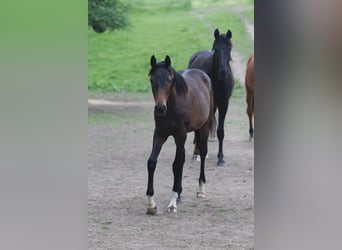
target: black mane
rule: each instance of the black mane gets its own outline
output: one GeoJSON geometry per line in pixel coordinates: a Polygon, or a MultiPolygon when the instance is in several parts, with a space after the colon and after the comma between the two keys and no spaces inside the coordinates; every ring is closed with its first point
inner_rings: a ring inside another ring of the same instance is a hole
{"type": "Polygon", "coordinates": [[[163,67],[167,69],[170,74],[173,73],[174,77],[173,80],[173,84],[174,84],[176,89],[176,93],[180,95],[185,95],[188,89],[187,85],[184,79],[180,73],[175,71],[171,66],[169,67],[164,63],[166,62],[158,62],[149,72],[149,76],[151,76],[157,68],[163,67]]]}
{"type": "Polygon", "coordinates": [[[185,95],[187,93],[188,87],[184,79],[180,73],[175,71],[173,68],[174,78],[174,83],[176,87],[176,90],[177,94],[183,94],[185,95]]]}

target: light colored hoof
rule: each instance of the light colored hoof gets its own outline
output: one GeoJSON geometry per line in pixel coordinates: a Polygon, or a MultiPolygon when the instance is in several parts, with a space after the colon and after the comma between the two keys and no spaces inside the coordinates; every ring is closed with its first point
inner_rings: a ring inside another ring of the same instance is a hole
{"type": "Polygon", "coordinates": [[[206,196],[204,192],[197,192],[197,198],[205,198],[206,196]]]}
{"type": "Polygon", "coordinates": [[[173,206],[169,207],[168,206],[167,212],[170,213],[176,213],[177,212],[177,208],[173,206]]]}
{"type": "Polygon", "coordinates": [[[155,215],[157,211],[157,207],[153,207],[155,208],[147,208],[147,210],[146,214],[149,215],[155,215]]]}
{"type": "Polygon", "coordinates": [[[226,165],[225,161],[223,160],[219,160],[217,163],[217,167],[225,167],[226,165]]]}
{"type": "MultiPolygon", "coordinates": [[[[200,155],[193,155],[192,160],[199,162],[201,161],[200,155]]],[[[208,159],[208,153],[206,156],[206,159],[208,159]]]]}
{"type": "Polygon", "coordinates": [[[201,161],[200,156],[201,155],[193,155],[192,160],[195,161],[200,162],[201,161]]]}

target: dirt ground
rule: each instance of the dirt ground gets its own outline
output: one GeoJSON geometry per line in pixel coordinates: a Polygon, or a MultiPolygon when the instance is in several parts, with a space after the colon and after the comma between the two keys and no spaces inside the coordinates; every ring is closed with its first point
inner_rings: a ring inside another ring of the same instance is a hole
{"type": "Polygon", "coordinates": [[[191,158],[193,149],[192,140],[194,134],[188,134],[186,145],[186,160],[184,165],[182,203],[178,205],[178,213],[167,214],[167,206],[170,199],[173,181],[172,164],[175,153],[175,145],[172,137],[165,143],[159,156],[154,180],[155,198],[158,209],[156,216],[146,215],[147,162],[152,146],[152,136],[154,127],[152,93],[142,94],[93,95],[89,97],[88,104],[88,235],[89,249],[254,249],[254,142],[249,142],[248,125],[244,96],[231,99],[225,126],[224,154],[227,165],[222,168],[216,167],[218,145],[216,138],[209,141],[209,153],[206,162],[206,198],[200,199],[196,198],[199,174],[199,162],[193,162],[191,158]]]}

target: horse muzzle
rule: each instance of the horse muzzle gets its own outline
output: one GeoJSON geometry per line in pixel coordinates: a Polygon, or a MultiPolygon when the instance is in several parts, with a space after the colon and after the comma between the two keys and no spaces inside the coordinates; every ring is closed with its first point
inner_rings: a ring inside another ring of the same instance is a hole
{"type": "Polygon", "coordinates": [[[227,71],[220,71],[218,75],[219,80],[225,80],[226,79],[228,74],[227,71]]]}
{"type": "Polygon", "coordinates": [[[167,110],[167,106],[165,105],[160,105],[162,106],[156,105],[154,110],[154,114],[157,116],[163,116],[165,115],[167,110]]]}

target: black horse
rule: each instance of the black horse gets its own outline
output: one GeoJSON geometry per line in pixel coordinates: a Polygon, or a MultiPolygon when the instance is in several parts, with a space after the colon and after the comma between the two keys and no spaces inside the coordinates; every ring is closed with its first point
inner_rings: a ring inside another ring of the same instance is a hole
{"type": "MultiPolygon", "coordinates": [[[[229,29],[226,34],[220,34],[217,28],[214,33],[215,40],[211,51],[200,51],[193,55],[190,60],[188,66],[189,69],[197,68],[202,70],[207,73],[211,80],[214,92],[214,114],[218,108],[219,118],[217,131],[217,135],[219,142],[218,160],[217,165],[220,166],[224,166],[225,162],[223,158],[224,120],[228,109],[229,100],[233,90],[234,80],[230,65],[232,44],[231,41],[232,33],[229,29]]],[[[198,150],[195,148],[195,154],[198,154],[198,150]]],[[[195,141],[197,141],[197,137],[195,133],[195,141]]]]}

